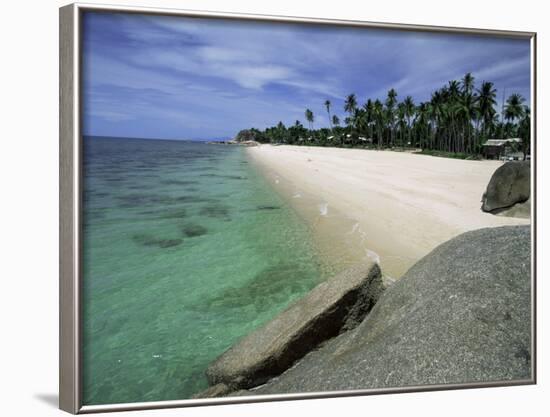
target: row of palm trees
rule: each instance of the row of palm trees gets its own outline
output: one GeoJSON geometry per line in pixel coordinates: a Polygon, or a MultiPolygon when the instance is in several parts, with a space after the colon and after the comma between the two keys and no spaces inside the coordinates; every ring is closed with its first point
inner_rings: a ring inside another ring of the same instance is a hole
{"type": "Polygon", "coordinates": [[[416,104],[411,96],[406,96],[402,101],[398,101],[398,94],[394,88],[389,90],[384,101],[368,99],[364,104],[360,105],[355,94],[351,94],[346,97],[343,108],[345,115],[342,126],[339,116],[334,114],[331,101],[327,99],[324,103],[329,125],[315,130],[315,115],[312,110],[306,109],[304,113],[309,129],[305,129],[301,122],[297,121],[288,128],[281,122],[276,126],[261,131],[253,129],[256,140],[263,142],[333,146],[369,146],[381,148],[409,147],[454,153],[479,154],[483,143],[490,138],[504,138],[521,137],[524,145],[524,154],[528,152],[530,133],[530,111],[522,95],[514,93],[509,96],[499,112],[497,108],[497,91],[492,82],[485,81],[477,88],[472,74],[467,72],[461,80],[454,80],[432,93],[430,100],[416,104]]]}

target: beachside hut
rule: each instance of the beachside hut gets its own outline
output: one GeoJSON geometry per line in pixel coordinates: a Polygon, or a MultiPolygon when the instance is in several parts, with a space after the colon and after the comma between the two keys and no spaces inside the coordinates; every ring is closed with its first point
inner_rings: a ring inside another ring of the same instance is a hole
{"type": "Polygon", "coordinates": [[[519,152],[514,152],[521,144],[522,140],[519,138],[511,138],[509,139],[489,139],[483,144],[483,148],[482,152],[485,158],[490,159],[507,159],[511,157],[515,159],[523,159],[523,154],[519,152]]]}

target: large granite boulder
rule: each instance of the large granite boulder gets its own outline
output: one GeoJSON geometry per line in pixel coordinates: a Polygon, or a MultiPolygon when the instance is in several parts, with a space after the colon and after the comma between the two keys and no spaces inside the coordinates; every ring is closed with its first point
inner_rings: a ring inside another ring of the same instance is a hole
{"type": "Polygon", "coordinates": [[[206,373],[210,386],[217,386],[215,392],[223,392],[227,386],[234,390],[253,387],[263,383],[286,370],[296,361],[325,341],[357,326],[377,301],[383,290],[382,278],[378,264],[370,261],[349,269],[318,285],[304,297],[293,304],[267,324],[245,337],[224,353],[209,366],[206,373]]]}
{"type": "Polygon", "coordinates": [[[524,161],[522,162],[509,162],[504,164],[495,171],[492,176],[482,199],[482,210],[488,212],[493,212],[511,207],[517,203],[524,203],[530,198],[530,161],[524,161]]]}
{"type": "Polygon", "coordinates": [[[515,226],[479,230],[463,234],[441,245],[414,265],[404,276],[385,292],[364,321],[353,330],[340,335],[304,357],[282,375],[255,389],[233,395],[272,394],[416,386],[420,385],[483,382],[530,379],[532,374],[531,361],[531,247],[529,226],[515,226]]]}

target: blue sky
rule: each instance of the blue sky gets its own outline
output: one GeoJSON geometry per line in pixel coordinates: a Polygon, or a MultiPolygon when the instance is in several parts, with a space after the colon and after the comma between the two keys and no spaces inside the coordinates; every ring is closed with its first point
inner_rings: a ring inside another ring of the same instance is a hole
{"type": "Polygon", "coordinates": [[[256,127],[262,129],[281,121],[288,125],[299,119],[304,123],[304,110],[309,107],[316,116],[315,127],[326,126],[328,121],[323,103],[328,98],[333,104],[333,113],[343,118],[343,101],[346,95],[355,92],[361,104],[368,98],[384,98],[390,88],[396,88],[400,101],[409,94],[418,102],[429,99],[431,92],[453,79],[459,79],[467,72],[472,72],[478,85],[485,80],[495,82],[500,104],[504,87],[507,95],[516,92],[530,100],[530,48],[528,40],[313,25],[304,25],[125,14],[86,13],[84,17],[83,66],[84,135],[182,139],[211,139],[232,137],[241,128],[256,127]]]}

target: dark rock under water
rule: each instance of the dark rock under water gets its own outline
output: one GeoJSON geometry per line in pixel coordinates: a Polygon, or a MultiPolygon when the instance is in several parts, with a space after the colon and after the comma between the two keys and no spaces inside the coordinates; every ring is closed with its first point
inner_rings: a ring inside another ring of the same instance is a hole
{"type": "Polygon", "coordinates": [[[258,210],[275,210],[280,209],[280,206],[266,205],[262,205],[257,207],[258,210]]]}
{"type": "Polygon", "coordinates": [[[306,273],[302,265],[290,263],[274,266],[265,268],[255,275],[252,280],[238,286],[231,286],[219,291],[217,295],[213,296],[205,301],[209,311],[220,311],[239,310],[248,307],[253,306],[254,311],[262,312],[269,308],[273,303],[283,303],[288,300],[289,294],[300,292],[303,284],[295,277],[306,273]]]}
{"type": "Polygon", "coordinates": [[[189,180],[168,179],[167,179],[163,180],[161,180],[160,183],[166,185],[195,185],[199,183],[197,181],[189,180]]]}
{"type": "Polygon", "coordinates": [[[132,235],[132,240],[136,243],[143,246],[154,246],[162,248],[168,248],[180,245],[184,241],[181,239],[170,239],[160,238],[153,236],[145,234],[138,234],[133,236],[132,235]]]}
{"type": "Polygon", "coordinates": [[[152,205],[162,204],[167,205],[175,204],[179,201],[177,199],[170,196],[154,194],[144,193],[136,193],[132,194],[129,194],[116,197],[119,202],[119,207],[126,208],[137,208],[152,205]]]}
{"type": "Polygon", "coordinates": [[[187,224],[182,227],[182,232],[185,236],[190,237],[195,237],[205,235],[208,231],[209,230],[205,227],[200,225],[194,224],[187,224]]]}
{"type": "Polygon", "coordinates": [[[229,212],[229,207],[221,204],[211,204],[204,206],[200,209],[199,214],[208,217],[213,218],[217,218],[226,220],[230,220],[229,212]]]}

